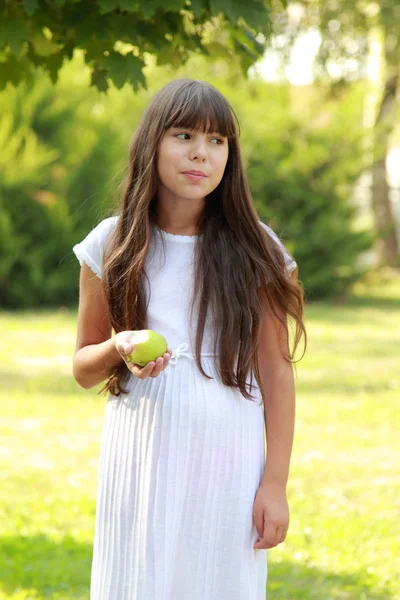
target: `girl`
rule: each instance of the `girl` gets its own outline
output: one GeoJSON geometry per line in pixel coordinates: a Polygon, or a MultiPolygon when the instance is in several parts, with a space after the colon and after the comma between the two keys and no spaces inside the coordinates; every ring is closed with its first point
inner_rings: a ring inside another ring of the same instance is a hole
{"type": "Polygon", "coordinates": [[[264,600],[267,575],[266,552],[284,541],[290,520],[286,492],[294,425],[294,381],[286,318],[291,316],[296,324],[295,349],[304,333],[302,285],[297,281],[297,265],[272,230],[258,220],[243,168],[234,113],[225,98],[212,86],[202,81],[181,78],[168,84],[155,95],[145,111],[131,145],[129,174],[118,214],[102,221],[73,249],[81,265],[77,342],[73,365],[74,378],[86,390],[106,380],[101,390],[108,393],[101,443],[90,600],[264,600]],[[134,330],[153,329],[167,338],[168,352],[143,367],[127,362],[134,330]],[[268,455],[265,461],[264,430],[266,434],[268,455]]]}

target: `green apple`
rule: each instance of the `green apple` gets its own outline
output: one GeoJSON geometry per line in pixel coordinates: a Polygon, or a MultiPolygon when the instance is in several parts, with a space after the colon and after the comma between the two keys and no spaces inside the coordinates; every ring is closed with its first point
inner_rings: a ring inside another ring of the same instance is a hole
{"type": "Polygon", "coordinates": [[[131,339],[131,343],[133,346],[132,352],[127,357],[127,361],[144,367],[149,361],[155,361],[158,357],[162,357],[167,350],[167,341],[162,335],[152,330],[141,330],[134,333],[131,339]]]}

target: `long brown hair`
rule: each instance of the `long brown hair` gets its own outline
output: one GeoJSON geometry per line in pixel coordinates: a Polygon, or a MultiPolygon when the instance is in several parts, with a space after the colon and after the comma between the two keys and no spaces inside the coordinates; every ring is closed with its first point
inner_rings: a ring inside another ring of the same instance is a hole
{"type": "MultiPolygon", "coordinates": [[[[239,147],[239,124],[233,109],[222,94],[207,82],[189,79],[177,79],[164,86],[150,101],[136,130],[130,149],[129,171],[119,209],[117,223],[109,241],[103,272],[104,291],[108,302],[110,321],[115,332],[147,329],[144,261],[149,248],[152,225],[156,225],[158,175],[156,167],[157,149],[165,131],[174,126],[205,131],[217,131],[228,138],[229,150],[227,163],[222,180],[215,190],[206,197],[203,214],[198,224],[195,254],[194,289],[191,311],[197,303],[197,329],[195,347],[195,360],[200,371],[205,377],[212,378],[204,372],[200,356],[208,308],[212,310],[215,325],[214,350],[220,355],[219,372],[223,384],[239,389],[248,400],[254,398],[246,389],[248,376],[254,373],[261,390],[260,372],[257,358],[258,342],[264,298],[287,331],[287,318],[293,318],[296,325],[293,352],[289,351],[290,363],[303,333],[307,344],[307,338],[303,320],[303,289],[301,284],[286,275],[284,258],[281,249],[260,224],[247,181],[239,147]]],[[[120,364],[99,392],[107,391],[117,396],[126,392],[123,386],[130,374],[125,364],[120,364]]]]}

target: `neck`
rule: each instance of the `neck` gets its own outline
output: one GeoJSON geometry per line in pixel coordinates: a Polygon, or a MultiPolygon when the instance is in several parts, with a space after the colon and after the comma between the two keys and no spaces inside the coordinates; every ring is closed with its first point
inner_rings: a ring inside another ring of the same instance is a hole
{"type": "Polygon", "coordinates": [[[197,227],[204,209],[205,202],[205,198],[198,199],[178,198],[177,197],[169,198],[162,195],[157,197],[157,204],[156,208],[155,221],[159,228],[169,233],[180,235],[195,235],[197,232],[197,227]]]}

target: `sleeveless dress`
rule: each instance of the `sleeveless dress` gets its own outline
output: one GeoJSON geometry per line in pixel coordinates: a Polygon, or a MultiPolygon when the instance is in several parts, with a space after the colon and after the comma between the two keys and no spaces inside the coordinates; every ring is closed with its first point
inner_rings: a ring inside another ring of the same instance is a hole
{"type": "MultiPolygon", "coordinates": [[[[100,450],[90,596],[91,600],[266,600],[267,550],[252,548],[258,536],[252,517],[253,503],[263,474],[265,461],[264,414],[261,393],[253,390],[255,401],[249,401],[238,391],[222,384],[215,367],[217,357],[213,356],[211,331],[206,328],[202,351],[202,363],[206,373],[215,379],[207,379],[201,374],[194,361],[195,323],[189,322],[189,306],[192,290],[194,252],[197,236],[178,236],[153,227],[145,269],[150,282],[148,313],[148,327],[164,335],[173,353],[168,366],[158,377],[141,380],[131,375],[127,387],[129,393],[116,397],[110,394],[106,403],[100,450]]],[[[100,279],[104,244],[118,217],[110,217],[99,224],[73,250],[80,263],[85,262],[100,279]]],[[[281,246],[289,273],[296,265],[270,227],[260,222],[281,246]]]]}

